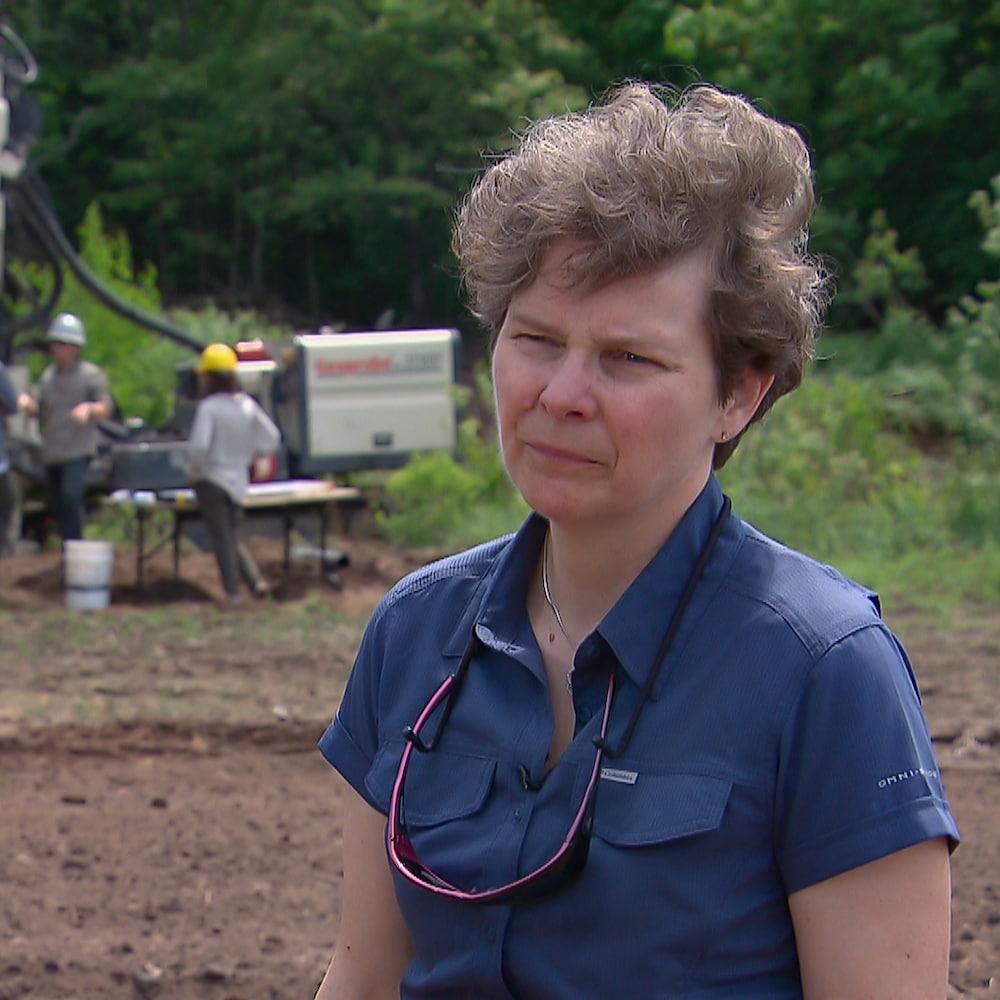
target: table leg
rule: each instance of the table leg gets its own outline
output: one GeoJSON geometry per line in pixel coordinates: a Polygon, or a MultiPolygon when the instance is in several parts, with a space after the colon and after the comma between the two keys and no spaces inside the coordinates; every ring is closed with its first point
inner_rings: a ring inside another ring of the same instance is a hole
{"type": "Polygon", "coordinates": [[[181,521],[178,511],[173,511],[173,534],[172,538],[173,544],[173,554],[174,576],[175,582],[179,577],[180,547],[180,541],[181,521]]]}
{"type": "Polygon", "coordinates": [[[291,556],[290,555],[291,543],[290,538],[293,525],[293,517],[287,510],[282,516],[283,524],[284,546],[284,552],[283,571],[286,578],[290,575],[291,556]]]}
{"type": "Polygon", "coordinates": [[[319,506],[320,534],[319,537],[319,575],[321,579],[324,577],[325,571],[327,526],[327,519],[328,505],[322,502],[319,506]]]}
{"type": "Polygon", "coordinates": [[[136,583],[137,589],[141,591],[143,587],[144,540],[144,529],[145,513],[141,506],[136,506],[137,526],[137,534],[136,577],[136,583]]]}

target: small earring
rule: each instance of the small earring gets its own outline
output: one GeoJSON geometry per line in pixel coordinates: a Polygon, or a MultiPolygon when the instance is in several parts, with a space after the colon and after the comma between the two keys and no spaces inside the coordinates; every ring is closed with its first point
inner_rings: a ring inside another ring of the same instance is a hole
{"type": "Polygon", "coordinates": [[[728,433],[726,430],[722,430],[720,436],[720,443],[724,443],[728,437],[728,433]]]}

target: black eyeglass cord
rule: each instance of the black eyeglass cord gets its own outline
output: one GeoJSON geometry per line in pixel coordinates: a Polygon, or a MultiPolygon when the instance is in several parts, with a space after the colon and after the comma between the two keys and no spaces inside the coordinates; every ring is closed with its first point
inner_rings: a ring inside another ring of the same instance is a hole
{"type": "Polygon", "coordinates": [[[539,791],[543,786],[543,781],[534,781],[531,776],[530,771],[523,763],[518,766],[518,773],[523,787],[525,791],[539,791]]]}
{"type": "Polygon", "coordinates": [[[724,495],[723,504],[710,535],[693,570],[671,620],[654,662],[644,684],[638,701],[618,747],[613,747],[607,739],[595,737],[594,742],[603,752],[606,757],[612,760],[619,758],[626,750],[633,735],[643,708],[651,693],[679,629],[685,612],[691,601],[731,513],[731,499],[724,495]]]}
{"type": "MultiPolygon", "coordinates": [[[[649,697],[682,622],[683,616],[691,601],[731,513],[731,499],[724,495],[722,507],[707,541],[689,578],[647,678],[619,746],[615,748],[606,738],[594,737],[594,744],[611,760],[617,759],[625,752],[633,735],[643,708],[649,697]]],[[[403,736],[421,753],[428,752],[436,746],[454,705],[459,688],[472,660],[482,645],[474,629],[453,678],[452,689],[446,701],[433,737],[426,742],[409,725],[403,728],[403,736]]],[[[520,776],[526,790],[538,789],[524,768],[520,776]]]]}
{"type": "Polygon", "coordinates": [[[417,751],[425,753],[435,748],[452,711],[457,694],[466,673],[472,660],[481,647],[481,642],[473,627],[472,634],[463,654],[461,661],[452,678],[452,689],[446,701],[439,721],[433,737],[428,741],[424,741],[415,731],[412,725],[408,725],[403,728],[402,734],[405,739],[412,744],[417,751]]]}

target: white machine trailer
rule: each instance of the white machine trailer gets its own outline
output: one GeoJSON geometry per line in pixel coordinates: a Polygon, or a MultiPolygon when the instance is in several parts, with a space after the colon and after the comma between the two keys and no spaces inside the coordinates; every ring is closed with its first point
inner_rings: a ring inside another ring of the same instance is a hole
{"type": "Polygon", "coordinates": [[[292,362],[277,374],[273,394],[275,419],[282,430],[292,473],[304,476],[355,469],[401,465],[415,452],[454,448],[456,430],[453,388],[456,376],[457,331],[435,330],[303,335],[294,337],[292,362]]]}
{"type": "MultiPolygon", "coordinates": [[[[456,437],[454,388],[458,365],[459,332],[451,329],[298,334],[287,344],[267,345],[257,341],[236,344],[240,385],[263,405],[282,432],[282,446],[270,474],[272,478],[307,478],[373,468],[390,468],[402,465],[416,452],[454,448],[456,437]]],[[[152,490],[176,488],[186,483],[186,440],[198,400],[198,382],[193,361],[179,367],[176,408],[170,431],[113,443],[108,489],[152,490]]]]}

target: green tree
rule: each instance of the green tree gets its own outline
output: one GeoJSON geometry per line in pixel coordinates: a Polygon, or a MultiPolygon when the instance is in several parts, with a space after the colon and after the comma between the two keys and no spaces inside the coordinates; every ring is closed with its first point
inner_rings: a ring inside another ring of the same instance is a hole
{"type": "Polygon", "coordinates": [[[869,221],[881,209],[904,249],[916,247],[930,279],[923,303],[941,309],[984,277],[988,266],[978,248],[979,234],[966,202],[970,191],[983,188],[1000,166],[995,123],[1000,120],[1000,2],[996,0],[924,0],[920,3],[874,0],[855,5],[838,0],[708,0],[699,4],[677,5],[664,28],[667,54],[707,78],[756,98],[778,117],[798,124],[816,152],[819,190],[823,201],[814,229],[814,244],[838,260],[842,273],[850,273],[865,241],[869,221]]]}
{"type": "Polygon", "coordinates": [[[566,78],[587,87],[592,93],[599,94],[615,83],[631,78],[655,80],[672,80],[676,78],[678,68],[666,51],[663,38],[664,26],[676,6],[675,0],[543,0],[545,8],[561,25],[566,35],[580,44],[560,67],[566,78]]]}
{"type": "MultiPolygon", "coordinates": [[[[482,148],[504,148],[513,122],[583,102],[583,92],[565,85],[556,66],[572,48],[532,0],[371,0],[333,5],[324,0],[252,3],[154,5],[136,0],[127,29],[114,29],[124,48],[118,54],[102,51],[90,73],[72,59],[67,105],[93,108],[75,155],[89,187],[115,224],[127,227],[138,256],[155,260],[168,296],[191,290],[239,305],[280,299],[317,318],[367,326],[387,305],[396,309],[397,322],[456,322],[461,315],[446,251],[451,212],[479,165],[482,148]]],[[[112,3],[47,0],[44,17],[58,19],[59,33],[39,29],[42,64],[67,56],[66,34],[108,31],[112,3]]],[[[70,166],[53,153],[53,178],[66,180],[70,166]]],[[[65,204],[54,180],[57,203],[65,204]]]]}

